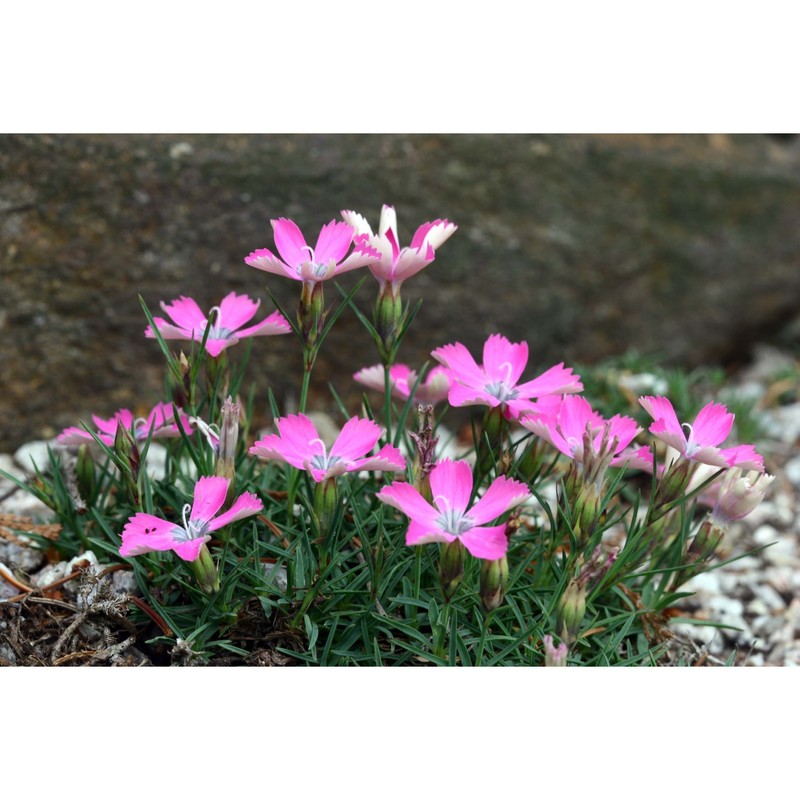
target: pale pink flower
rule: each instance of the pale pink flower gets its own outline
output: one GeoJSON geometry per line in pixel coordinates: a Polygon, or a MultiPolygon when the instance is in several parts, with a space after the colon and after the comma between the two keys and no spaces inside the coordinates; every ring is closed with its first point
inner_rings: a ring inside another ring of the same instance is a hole
{"type": "Polygon", "coordinates": [[[430,472],[430,486],[433,504],[429,502],[409,483],[395,482],[381,490],[375,497],[402,512],[411,519],[406,535],[406,545],[417,545],[432,542],[449,543],[458,539],[474,557],[491,560],[502,558],[507,552],[508,543],[505,524],[490,526],[485,525],[531,497],[527,486],[503,475],[495,479],[480,499],[470,507],[473,485],[472,471],[468,462],[443,459],[430,472]]]}
{"type": "MultiPolygon", "coordinates": [[[[291,326],[277,310],[257,324],[247,327],[241,327],[252,319],[260,305],[260,300],[255,301],[246,295],[237,295],[231,291],[218,306],[211,309],[215,314],[213,322],[209,322],[210,315],[206,316],[193,299],[182,296],[170,304],[161,303],[162,310],[171,317],[171,322],[161,317],[153,317],[156,327],[164,339],[202,341],[206,328],[210,326],[205,346],[206,351],[215,358],[225,349],[245,337],[278,335],[291,332],[291,326]]],[[[152,328],[149,324],[144,332],[147,338],[156,338],[152,328]]]]}
{"type": "Polygon", "coordinates": [[[655,421],[649,429],[652,434],[676,450],[688,460],[723,468],[736,466],[751,470],[764,471],[763,459],[751,445],[742,445],[721,450],[718,446],[729,435],[735,416],[722,404],[710,403],[702,408],[692,424],[679,422],[671,402],[665,397],[639,397],[639,402],[655,421]]]}
{"type": "Polygon", "coordinates": [[[616,415],[607,421],[597,412],[593,410],[585,398],[573,395],[565,395],[554,412],[526,415],[520,419],[521,425],[547,441],[565,455],[579,463],[602,456],[604,439],[608,448],[608,455],[612,455],[609,466],[652,470],[652,452],[648,447],[632,448],[627,447],[642,430],[631,417],[616,415]],[[584,442],[588,424],[590,429],[592,453],[584,453],[584,442]]]}
{"type": "Polygon", "coordinates": [[[408,247],[399,248],[396,212],[393,206],[383,205],[380,218],[378,234],[374,234],[369,224],[363,216],[353,211],[345,210],[341,212],[343,219],[355,229],[357,235],[366,236],[368,243],[379,255],[369,263],[369,268],[382,289],[390,283],[395,289],[399,289],[403,282],[423,269],[434,260],[436,249],[454,233],[458,226],[445,219],[426,222],[417,229],[408,247]]]}
{"type": "Polygon", "coordinates": [[[266,248],[253,251],[245,260],[246,264],[261,270],[311,284],[327,280],[354,269],[365,266],[380,255],[377,251],[366,243],[366,236],[355,236],[355,248],[349,256],[345,257],[354,239],[354,230],[350,225],[333,220],[322,228],[314,248],[309,246],[299,228],[292,220],[281,218],[271,221],[274,233],[275,246],[279,254],[279,258],[266,248]]]}
{"type": "Polygon", "coordinates": [[[578,392],[583,388],[580,378],[561,363],[552,367],[536,378],[523,383],[518,383],[528,360],[528,346],[526,342],[512,343],[501,334],[492,334],[485,343],[483,350],[483,365],[478,365],[464,345],[460,343],[448,344],[433,351],[432,356],[449,369],[453,380],[449,393],[449,403],[454,406],[478,404],[501,408],[506,418],[518,418],[521,414],[537,410],[535,400],[544,396],[578,392]]]}
{"type": "MultiPolygon", "coordinates": [[[[447,398],[451,382],[448,370],[440,364],[427,372],[425,379],[419,382],[414,393],[414,401],[418,403],[435,404],[447,398]]],[[[390,390],[392,394],[404,400],[408,400],[418,378],[418,373],[404,364],[395,364],[389,368],[390,390]]],[[[385,369],[382,364],[361,369],[353,376],[355,380],[363,385],[381,392],[385,391],[385,369]]]]}
{"type": "Polygon", "coordinates": [[[182,510],[182,521],[178,523],[168,521],[150,514],[140,512],[129,519],[123,530],[120,554],[125,557],[139,555],[150,552],[174,550],[182,560],[193,561],[198,557],[201,547],[211,539],[211,534],[233,522],[258,513],[264,508],[261,501],[255,494],[243,493],[237,498],[228,511],[218,514],[225,500],[229,483],[226,477],[201,477],[195,484],[193,505],[186,504],[182,510]]]}
{"type": "MultiPolygon", "coordinates": [[[[191,435],[193,431],[189,420],[180,409],[177,422],[174,418],[173,405],[159,402],[150,412],[147,417],[134,419],[132,412],[127,409],[120,409],[111,418],[104,419],[92,414],[92,420],[95,426],[97,438],[109,447],[113,448],[119,424],[130,430],[135,441],[140,442],[144,441],[152,434],[151,439],[166,438],[175,438],[180,436],[179,425],[187,435],[191,435]]],[[[95,442],[94,437],[85,429],[73,426],[65,429],[57,438],[57,444],[69,446],[95,442]]]]}
{"type": "Polygon", "coordinates": [[[744,474],[743,469],[737,468],[728,469],[719,483],[712,486],[717,488],[716,499],[712,513],[712,519],[716,524],[725,526],[736,520],[744,518],[761,503],[770,484],[775,477],[767,474],[752,473],[744,474]]]}
{"type": "Polygon", "coordinates": [[[320,483],[329,478],[352,471],[367,470],[394,471],[405,469],[405,461],[398,448],[387,444],[374,455],[367,455],[375,446],[383,431],[374,421],[352,417],[344,426],[336,440],[328,451],[312,421],[302,413],[275,420],[278,434],[269,434],[258,441],[249,449],[251,454],[263,459],[283,461],[300,470],[307,470],[315,482],[320,483]]]}

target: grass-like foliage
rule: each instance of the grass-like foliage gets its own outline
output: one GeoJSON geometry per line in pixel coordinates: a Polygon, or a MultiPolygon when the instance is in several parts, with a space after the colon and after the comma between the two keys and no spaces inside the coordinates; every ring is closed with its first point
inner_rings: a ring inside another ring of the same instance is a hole
{"type": "MultiPolygon", "coordinates": [[[[279,259],[265,248],[248,256],[248,265],[297,280],[302,291],[293,318],[284,309],[247,328],[259,304],[232,293],[206,315],[187,297],[162,306],[171,319],[157,317],[143,304],[149,335],[166,358],[165,400],[143,421],[125,413],[63,432],[49,468],[25,486],[54,511],[64,530],[54,546],[67,558],[90,549],[102,560],[134,570],[140,593],[130,606],[140,645],[159,664],[179,652],[183,663],[243,662],[259,651],[289,662],[316,665],[656,665],[669,647],[669,622],[687,579],[718,564],[714,557],[728,524],[754,508],[769,481],[752,446],[721,448],[735,416],[721,405],[696,401],[696,378],[632,360],[578,374],[560,364],[526,381],[527,346],[494,334],[486,343],[481,364],[458,342],[433,349],[433,360],[415,372],[396,360],[403,339],[419,308],[402,303],[400,284],[433,261],[436,250],[456,229],[446,219],[423,224],[408,247],[399,249],[394,211],[385,206],[379,235],[354,211],[324,227],[313,249],[290,220],[274,220],[279,259]],[[318,431],[304,413],[315,364],[333,324],[345,313],[354,313],[364,326],[363,346],[376,345],[377,364],[356,376],[369,389],[359,409],[348,409],[333,391],[329,410],[342,431],[336,439],[318,431]],[[276,430],[259,438],[250,429],[255,397],[245,384],[247,360],[268,344],[249,337],[292,333],[304,353],[299,414],[286,414],[270,394],[276,430]],[[325,307],[324,282],[357,267],[368,267],[379,283],[372,314],[358,306],[366,278],[325,307]],[[458,441],[446,431],[449,407],[473,405],[472,441],[458,441]],[[647,385],[611,380],[615,371],[652,381],[647,385]],[[166,458],[158,467],[152,457],[156,441],[166,458]]],[[[703,387],[721,388],[718,374],[705,374],[703,387]]]]}

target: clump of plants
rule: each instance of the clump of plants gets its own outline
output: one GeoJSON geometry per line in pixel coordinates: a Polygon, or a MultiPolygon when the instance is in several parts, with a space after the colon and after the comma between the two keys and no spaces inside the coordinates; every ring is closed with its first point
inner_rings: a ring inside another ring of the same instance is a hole
{"type": "Polygon", "coordinates": [[[637,397],[641,422],[619,413],[605,416],[584,397],[581,377],[563,362],[532,376],[527,342],[511,342],[499,332],[488,337],[478,358],[461,343],[438,344],[429,363],[411,367],[397,360],[404,337],[419,308],[402,300],[402,284],[438,259],[438,250],[458,228],[447,220],[426,221],[401,248],[394,208],[384,205],[376,234],[363,216],[348,210],[322,228],[313,248],[292,220],[273,219],[275,250],[259,249],[245,258],[246,265],[298,283],[299,297],[294,313],[278,310],[254,323],[261,301],[231,292],[207,313],[186,296],[161,304],[164,316],[153,316],[145,304],[146,334],[165,355],[168,392],[143,419],[124,409],[65,430],[51,454],[52,469],[27,487],[54,510],[63,529],[56,545],[65,556],[89,551],[134,570],[140,593],[130,611],[139,646],[156,655],[180,652],[185,663],[213,662],[221,653],[238,657],[268,648],[293,663],[325,665],[625,665],[658,663],[669,643],[669,619],[688,579],[719,564],[715,558],[728,526],[758,504],[771,480],[752,445],[723,446],[735,419],[724,405],[709,402],[687,421],[660,392],[637,397]],[[342,417],[339,435],[329,437],[306,413],[309,387],[327,336],[342,313],[355,313],[376,347],[376,362],[352,376],[368,390],[359,409],[349,409],[333,394],[330,408],[342,417]],[[254,397],[243,384],[248,354],[270,345],[251,338],[293,334],[304,354],[297,413],[285,413],[270,393],[274,433],[252,434],[254,397]],[[339,274],[368,269],[378,286],[371,314],[358,307],[358,295],[368,276],[329,306],[324,290],[339,274]],[[474,406],[471,442],[459,443],[446,433],[449,408],[474,406]],[[148,452],[156,439],[166,446],[166,462],[159,474],[148,468],[148,452]]]}

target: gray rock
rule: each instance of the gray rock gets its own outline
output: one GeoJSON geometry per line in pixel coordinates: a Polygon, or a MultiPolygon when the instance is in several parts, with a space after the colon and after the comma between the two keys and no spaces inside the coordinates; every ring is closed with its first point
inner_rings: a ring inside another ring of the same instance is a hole
{"type": "Polygon", "coordinates": [[[50,458],[48,453],[48,449],[55,448],[55,441],[36,440],[25,443],[17,449],[14,455],[14,459],[17,465],[29,474],[35,473],[37,469],[41,473],[46,474],[50,472],[50,458]]]}
{"type": "MultiPolygon", "coordinates": [[[[528,378],[560,360],[591,362],[636,347],[688,365],[741,356],[749,344],[793,318],[800,301],[800,170],[795,150],[778,163],[769,140],[756,136],[729,137],[726,150],[715,149],[704,136],[673,137],[421,135],[308,135],[301,136],[17,135],[0,138],[0,230],[4,301],[4,391],[0,397],[0,449],[51,436],[93,413],[107,416],[121,407],[143,410],[162,397],[163,361],[157,345],[141,336],[145,323],[135,295],[141,293],[151,309],[184,293],[209,310],[229,291],[246,292],[265,301],[258,318],[269,312],[265,284],[290,311],[297,300],[297,284],[244,266],[243,259],[252,249],[273,246],[269,218],[293,217],[313,243],[320,226],[348,207],[365,214],[375,227],[382,203],[396,203],[403,246],[422,221],[447,216],[460,226],[430,266],[403,285],[406,300],[426,300],[401,349],[401,360],[418,367],[436,346],[458,339],[475,353],[494,330],[533,343],[528,378]]],[[[377,361],[375,349],[353,314],[347,310],[323,346],[311,385],[310,408],[329,408],[327,381],[332,380],[350,409],[357,409],[361,391],[349,378],[356,369],[377,361]]],[[[294,336],[255,341],[259,414],[254,429],[268,422],[267,384],[281,401],[298,392],[301,364],[294,336]]],[[[356,300],[369,314],[376,284],[368,277],[356,300]]],[[[345,274],[341,285],[351,289],[359,276],[345,274]]],[[[331,305],[339,293],[330,285],[325,296],[331,305]]]]}

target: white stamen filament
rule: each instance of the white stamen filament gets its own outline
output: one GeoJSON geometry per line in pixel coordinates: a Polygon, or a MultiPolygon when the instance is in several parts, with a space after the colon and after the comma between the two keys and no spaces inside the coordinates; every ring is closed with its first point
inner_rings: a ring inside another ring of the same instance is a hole
{"type": "Polygon", "coordinates": [[[182,518],[185,530],[188,532],[190,531],[189,522],[187,516],[190,512],[191,508],[191,504],[184,504],[182,511],[182,518]]]}

